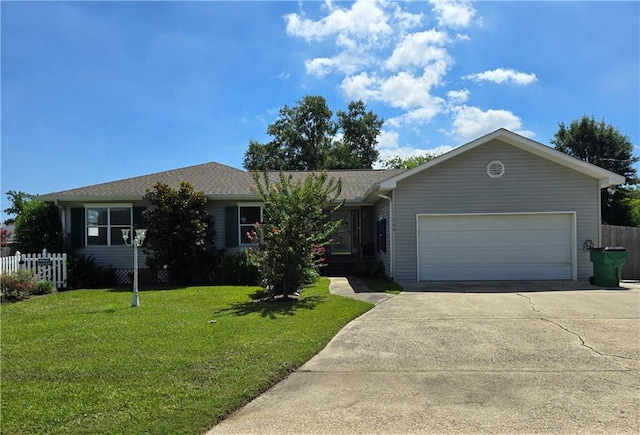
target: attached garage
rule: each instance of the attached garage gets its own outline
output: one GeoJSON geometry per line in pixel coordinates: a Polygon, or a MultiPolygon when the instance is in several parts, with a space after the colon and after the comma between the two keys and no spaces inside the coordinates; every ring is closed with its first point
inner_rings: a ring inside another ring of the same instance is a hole
{"type": "Polygon", "coordinates": [[[573,211],[552,213],[538,213],[417,215],[418,281],[499,280],[553,280],[576,279],[576,215],[573,211]]]}

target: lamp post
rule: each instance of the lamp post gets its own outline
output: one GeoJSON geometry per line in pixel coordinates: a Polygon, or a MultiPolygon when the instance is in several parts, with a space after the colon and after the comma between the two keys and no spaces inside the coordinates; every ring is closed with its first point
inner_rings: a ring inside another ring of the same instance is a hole
{"type": "Polygon", "coordinates": [[[143,243],[146,236],[147,229],[135,229],[135,236],[129,244],[129,237],[130,229],[122,229],[122,235],[124,242],[127,246],[133,246],[134,250],[134,266],[133,289],[133,294],[132,307],[139,307],[138,288],[138,247],[142,246],[143,243]]]}

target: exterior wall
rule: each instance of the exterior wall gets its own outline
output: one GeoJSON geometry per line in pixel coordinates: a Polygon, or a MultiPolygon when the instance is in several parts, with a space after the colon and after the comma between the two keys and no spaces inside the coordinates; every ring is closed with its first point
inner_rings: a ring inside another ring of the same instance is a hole
{"type": "MultiPolygon", "coordinates": [[[[391,228],[392,224],[391,222],[389,201],[385,199],[381,199],[375,204],[374,213],[374,221],[377,222],[382,219],[386,219],[388,223],[387,226],[387,248],[386,252],[378,252],[377,247],[377,242],[374,243],[374,251],[377,259],[381,261],[384,265],[384,269],[386,277],[390,277],[393,269],[391,265],[391,250],[393,247],[393,242],[391,241],[392,233],[391,228]]],[[[374,229],[375,231],[375,224],[374,229]]]]}
{"type": "Polygon", "coordinates": [[[224,202],[220,201],[209,201],[206,207],[206,209],[212,216],[214,220],[214,227],[216,232],[215,237],[215,242],[217,249],[221,249],[225,248],[225,207],[227,206],[236,205],[237,203],[224,202]]]}
{"type": "Polygon", "coordinates": [[[578,280],[585,280],[591,275],[592,269],[588,251],[582,250],[583,242],[589,238],[597,245],[599,241],[599,199],[600,191],[597,180],[496,140],[473,149],[402,181],[398,182],[394,197],[395,213],[395,281],[415,282],[417,278],[417,245],[416,214],[543,212],[572,211],[577,213],[577,258],[578,280]],[[500,160],[505,166],[505,174],[500,178],[490,178],[486,173],[486,165],[492,160],[500,160]]]}
{"type": "MultiPolygon", "coordinates": [[[[72,251],[88,256],[93,254],[96,264],[105,267],[120,269],[133,269],[133,248],[129,246],[86,246],[82,248],[77,248],[72,251]]],[[[71,234],[71,208],[84,208],[84,203],[79,202],[77,203],[66,203],[60,206],[63,206],[62,215],[63,227],[65,234],[71,234]]],[[[145,246],[143,245],[138,251],[138,257],[139,265],[142,269],[146,267],[146,256],[144,253],[145,246]]],[[[135,202],[133,206],[137,207],[141,206],[148,207],[151,205],[145,202],[135,202]]],[[[106,201],[99,201],[100,204],[109,203],[106,201]]]]}
{"type": "MultiPolygon", "coordinates": [[[[118,269],[131,269],[133,266],[133,248],[126,246],[86,246],[74,250],[77,254],[93,255],[97,264],[104,267],[108,267],[118,269]]],[[[212,214],[216,231],[215,240],[218,249],[224,248],[225,244],[225,218],[224,214],[225,206],[238,204],[233,202],[210,201],[206,207],[207,211],[212,214]]],[[[71,208],[83,208],[85,203],[64,203],[62,215],[65,233],[70,233],[71,229],[71,208]]],[[[138,249],[138,258],[140,267],[146,267],[146,256],[144,253],[145,245],[138,249]]],[[[133,205],[138,206],[150,207],[150,203],[136,202],[133,205]]],[[[107,202],[99,202],[103,204],[107,202]]],[[[237,250],[240,248],[233,248],[237,250]]]]}

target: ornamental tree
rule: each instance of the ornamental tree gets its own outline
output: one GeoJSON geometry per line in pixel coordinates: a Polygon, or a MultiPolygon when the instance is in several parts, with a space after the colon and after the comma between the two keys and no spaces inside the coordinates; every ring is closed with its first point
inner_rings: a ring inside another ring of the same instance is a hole
{"type": "Polygon", "coordinates": [[[324,249],[331,241],[331,234],[337,229],[341,222],[326,219],[330,213],[337,210],[343,205],[343,201],[338,201],[341,191],[342,185],[340,180],[328,176],[326,172],[318,174],[311,173],[302,178],[293,179],[292,175],[279,174],[278,182],[274,183],[267,172],[262,173],[254,172],[255,192],[259,195],[263,203],[263,222],[255,224],[255,230],[248,236],[258,246],[252,255],[252,259],[259,271],[262,285],[269,293],[272,298],[279,296],[286,298],[302,289],[308,279],[320,266],[324,259],[324,249]]]}
{"type": "Polygon", "coordinates": [[[145,225],[148,229],[145,245],[146,263],[153,271],[164,269],[168,270],[170,283],[178,284],[211,281],[220,256],[215,246],[215,235],[213,218],[204,208],[208,200],[203,191],[196,192],[190,183],[183,181],[178,190],[172,188],[165,183],[156,182],[151,190],[147,190],[144,199],[150,202],[154,207],[143,212],[145,225]]]}

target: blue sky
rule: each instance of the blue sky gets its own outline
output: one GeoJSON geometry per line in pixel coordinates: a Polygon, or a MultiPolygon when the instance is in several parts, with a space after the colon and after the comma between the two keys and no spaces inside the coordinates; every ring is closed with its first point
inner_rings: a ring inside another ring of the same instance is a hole
{"type": "Polygon", "coordinates": [[[5,194],[9,189],[41,194],[213,161],[240,168],[249,140],[267,141],[266,130],[284,104],[292,105],[305,95],[323,95],[332,110],[345,109],[350,100],[363,99],[368,107],[386,120],[378,144],[383,157],[414,155],[422,150],[445,151],[503,126],[548,145],[560,121],[567,123],[587,113],[616,126],[638,146],[640,133],[640,2],[507,2],[377,1],[357,2],[1,2],[1,71],[2,209],[7,208],[5,194]]]}

